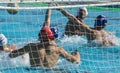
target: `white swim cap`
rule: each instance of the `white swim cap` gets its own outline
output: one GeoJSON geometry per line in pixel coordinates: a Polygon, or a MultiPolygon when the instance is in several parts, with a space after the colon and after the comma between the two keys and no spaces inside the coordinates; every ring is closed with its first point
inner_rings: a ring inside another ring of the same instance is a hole
{"type": "Polygon", "coordinates": [[[80,7],[79,10],[85,10],[86,14],[87,17],[88,13],[88,12],[86,7],[80,7]]]}
{"type": "Polygon", "coordinates": [[[7,43],[7,38],[2,34],[0,34],[0,46],[6,45],[7,43]]]}

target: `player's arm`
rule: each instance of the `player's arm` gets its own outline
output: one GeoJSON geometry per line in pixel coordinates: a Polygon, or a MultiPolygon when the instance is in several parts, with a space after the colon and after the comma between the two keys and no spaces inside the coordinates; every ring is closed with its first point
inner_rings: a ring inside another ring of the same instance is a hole
{"type": "Polygon", "coordinates": [[[75,62],[78,63],[80,62],[80,56],[79,52],[75,51],[71,54],[67,53],[63,48],[59,47],[58,46],[58,51],[60,55],[61,56],[67,60],[73,63],[75,62]]]}
{"type": "Polygon", "coordinates": [[[5,52],[10,52],[16,49],[16,46],[12,44],[8,46],[4,45],[2,46],[4,47],[2,47],[5,52]]]}
{"type": "Polygon", "coordinates": [[[30,51],[32,47],[31,48],[30,44],[29,44],[25,46],[24,47],[17,50],[12,51],[9,55],[9,57],[13,58],[24,54],[30,52],[30,51]]]}
{"type": "MultiPolygon", "coordinates": [[[[43,26],[47,26],[50,27],[50,19],[51,13],[51,9],[47,8],[49,9],[46,10],[45,21],[43,25],[43,26]]],[[[51,4],[48,5],[51,6],[51,4]]]]}
{"type": "Polygon", "coordinates": [[[90,27],[82,22],[81,22],[73,15],[69,13],[62,8],[60,8],[56,10],[62,11],[60,12],[65,16],[70,20],[71,20],[76,24],[78,24],[78,27],[82,28],[83,32],[91,33],[94,32],[90,27]]]}

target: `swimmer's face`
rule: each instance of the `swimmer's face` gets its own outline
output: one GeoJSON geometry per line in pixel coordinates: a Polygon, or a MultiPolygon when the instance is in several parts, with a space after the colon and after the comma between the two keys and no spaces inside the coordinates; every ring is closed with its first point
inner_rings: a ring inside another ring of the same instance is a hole
{"type": "Polygon", "coordinates": [[[86,17],[86,13],[84,9],[82,9],[78,11],[78,17],[82,19],[84,19],[86,17]]]}

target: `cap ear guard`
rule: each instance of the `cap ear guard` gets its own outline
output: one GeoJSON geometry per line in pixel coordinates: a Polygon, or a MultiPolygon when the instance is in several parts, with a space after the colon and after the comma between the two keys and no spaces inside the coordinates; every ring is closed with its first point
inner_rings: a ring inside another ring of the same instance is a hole
{"type": "Polygon", "coordinates": [[[107,19],[105,18],[102,23],[102,24],[106,25],[104,24],[107,23],[107,19]]]}
{"type": "Polygon", "coordinates": [[[55,38],[58,38],[59,33],[58,35],[58,29],[54,27],[52,27],[51,30],[55,38]]]}

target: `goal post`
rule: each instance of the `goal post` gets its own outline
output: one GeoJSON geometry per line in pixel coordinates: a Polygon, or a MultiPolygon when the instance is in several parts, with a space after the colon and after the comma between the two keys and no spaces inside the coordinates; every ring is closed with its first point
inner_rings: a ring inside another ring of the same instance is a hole
{"type": "Polygon", "coordinates": [[[90,2],[119,2],[119,0],[98,0],[100,1],[96,0],[0,0],[0,2],[4,3],[11,2],[24,2],[22,3],[27,2],[33,2],[31,3],[36,2],[43,2],[41,3],[46,2],[46,3],[53,2],[60,2],[65,3],[66,1],[66,3],[70,2],[68,3],[73,2],[87,2],[85,3],[90,2]]]}

